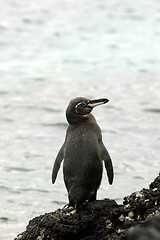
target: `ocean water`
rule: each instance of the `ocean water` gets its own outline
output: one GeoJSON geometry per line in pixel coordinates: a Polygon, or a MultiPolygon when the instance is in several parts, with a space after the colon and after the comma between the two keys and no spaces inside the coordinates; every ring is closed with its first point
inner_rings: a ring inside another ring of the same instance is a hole
{"type": "Polygon", "coordinates": [[[110,187],[104,170],[102,183],[98,192],[98,199],[111,198],[122,204],[124,196],[148,186],[153,179],[158,175],[160,168],[160,50],[160,2],[152,0],[144,0],[137,2],[126,0],[121,1],[117,0],[88,0],[84,1],[64,0],[34,0],[30,2],[23,0],[1,0],[0,5],[0,153],[0,239],[5,240],[14,239],[18,233],[24,231],[28,221],[34,217],[63,207],[68,201],[61,168],[55,185],[51,185],[51,173],[55,157],[64,140],[67,123],[65,116],[65,110],[68,104],[69,100],[77,96],[85,96],[91,99],[105,97],[111,100],[107,104],[92,110],[102,130],[103,140],[113,160],[115,175],[114,184],[110,187]]]}

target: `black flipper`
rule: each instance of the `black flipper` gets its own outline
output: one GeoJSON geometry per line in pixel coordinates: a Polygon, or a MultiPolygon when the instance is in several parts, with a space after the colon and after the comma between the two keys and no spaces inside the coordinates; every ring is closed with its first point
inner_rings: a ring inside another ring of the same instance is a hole
{"type": "Polygon", "coordinates": [[[52,182],[54,185],[57,176],[58,170],[59,172],[60,165],[64,157],[65,142],[60,149],[56,158],[54,164],[52,172],[52,182]]]}
{"type": "Polygon", "coordinates": [[[102,139],[99,143],[100,156],[103,161],[104,159],[105,166],[107,173],[109,184],[111,185],[113,181],[114,175],[112,161],[110,156],[107,150],[102,141],[102,139]]]}

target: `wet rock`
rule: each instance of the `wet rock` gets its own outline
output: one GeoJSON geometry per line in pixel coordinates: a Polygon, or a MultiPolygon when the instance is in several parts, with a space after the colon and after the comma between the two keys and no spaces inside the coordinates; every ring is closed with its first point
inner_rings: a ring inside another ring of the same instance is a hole
{"type": "Polygon", "coordinates": [[[65,240],[70,239],[79,240],[77,239],[86,240],[131,240],[138,239],[148,240],[150,239],[155,240],[160,239],[160,175],[150,185],[149,189],[142,189],[141,191],[133,193],[131,195],[124,198],[123,205],[119,205],[113,200],[107,199],[90,202],[85,204],[75,211],[74,209],[59,209],[54,212],[44,214],[31,220],[26,228],[26,231],[18,235],[15,240],[65,240]]]}

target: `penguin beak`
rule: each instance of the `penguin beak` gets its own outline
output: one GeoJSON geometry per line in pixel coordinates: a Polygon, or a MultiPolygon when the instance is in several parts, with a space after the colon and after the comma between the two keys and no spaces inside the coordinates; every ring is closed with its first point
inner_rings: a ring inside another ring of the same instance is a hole
{"type": "Polygon", "coordinates": [[[109,100],[105,98],[100,98],[102,99],[90,100],[87,102],[87,106],[93,108],[99,105],[101,105],[107,103],[109,100]]]}

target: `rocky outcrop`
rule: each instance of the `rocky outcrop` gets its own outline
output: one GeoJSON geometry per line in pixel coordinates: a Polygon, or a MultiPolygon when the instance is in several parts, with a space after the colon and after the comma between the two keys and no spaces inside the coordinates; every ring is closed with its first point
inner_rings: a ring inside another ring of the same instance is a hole
{"type": "Polygon", "coordinates": [[[15,240],[91,240],[140,240],[143,236],[143,240],[160,240],[160,175],[150,185],[149,189],[142,189],[141,191],[133,193],[131,195],[124,198],[123,205],[119,205],[113,200],[107,199],[94,201],[83,205],[76,211],[68,208],[64,209],[59,209],[53,212],[42,215],[30,220],[25,232],[19,234],[15,240]]]}

